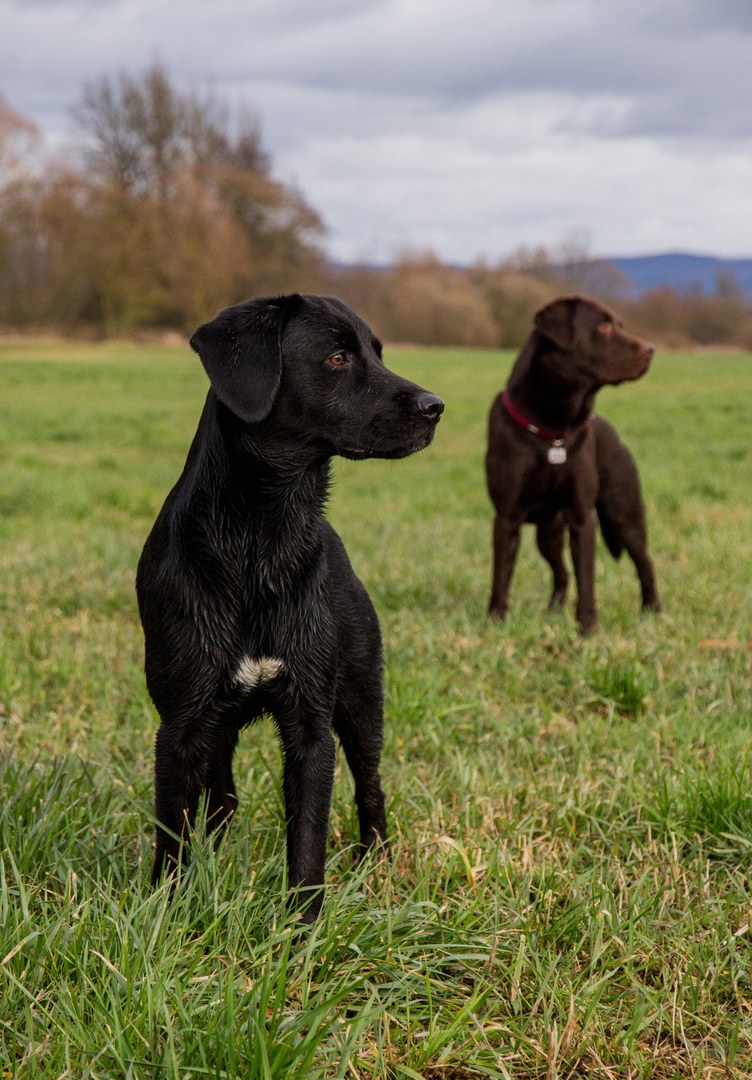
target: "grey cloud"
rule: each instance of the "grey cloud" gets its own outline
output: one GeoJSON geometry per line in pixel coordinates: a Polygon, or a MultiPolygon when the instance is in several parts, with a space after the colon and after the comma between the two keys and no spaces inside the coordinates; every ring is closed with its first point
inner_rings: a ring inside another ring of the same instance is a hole
{"type": "Polygon", "coordinates": [[[181,86],[207,89],[256,109],[280,174],[297,181],[331,226],[330,247],[343,258],[378,252],[384,258],[406,243],[434,245],[446,258],[465,260],[485,249],[493,257],[520,243],[553,243],[574,231],[590,227],[596,249],[611,252],[687,246],[743,254],[752,249],[751,185],[752,85],[752,2],[746,0],[207,0],[2,0],[1,85],[14,108],[35,118],[60,144],[70,130],[69,111],[86,79],[123,70],[136,73],[158,56],[181,86]]]}
{"type": "Polygon", "coordinates": [[[294,158],[304,189],[327,214],[331,249],[341,258],[387,259],[401,246],[432,246],[445,257],[463,262],[485,253],[493,259],[522,243],[551,245],[575,233],[588,232],[595,250],[609,254],[683,248],[741,254],[752,244],[752,223],[744,216],[752,174],[752,156],[732,152],[710,155],[679,147],[662,147],[643,141],[586,140],[578,145],[554,141],[511,153],[469,148],[456,140],[405,136],[366,140],[318,140],[294,158]]]}
{"type": "Polygon", "coordinates": [[[705,0],[667,0],[654,4],[647,0],[639,0],[644,10],[643,15],[645,29],[649,32],[659,31],[672,34],[677,37],[689,34],[695,35],[710,30],[726,30],[746,32],[752,32],[752,8],[747,0],[716,0],[712,2],[705,0]]]}
{"type": "Polygon", "coordinates": [[[739,103],[752,97],[752,5],[740,0],[542,0],[515,0],[502,4],[489,0],[327,0],[312,4],[306,0],[221,0],[211,5],[195,0],[130,3],[77,0],[29,0],[9,4],[14,14],[5,48],[6,91],[27,97],[30,66],[21,44],[31,30],[35,41],[34,80],[46,85],[48,97],[76,97],[82,71],[90,77],[102,70],[139,69],[158,54],[178,78],[207,85],[270,82],[328,93],[404,99],[408,107],[430,100],[438,112],[461,108],[490,96],[534,92],[574,94],[583,98],[619,95],[625,106],[613,126],[596,119],[592,132],[732,135],[752,130],[752,118],[739,103]],[[47,38],[38,5],[51,12],[47,38]],[[59,50],[60,34],[65,35],[65,50],[59,50]]]}
{"type": "Polygon", "coordinates": [[[546,91],[590,96],[619,95],[631,106],[622,116],[623,133],[730,134],[752,130],[752,117],[741,104],[752,95],[752,35],[730,29],[730,16],[747,25],[736,4],[721,5],[717,22],[711,23],[707,4],[652,4],[535,2],[527,5],[525,19],[509,20],[508,9],[471,0],[460,17],[458,6],[435,10],[430,33],[424,33],[427,11],[414,6],[410,17],[394,13],[394,5],[370,5],[353,18],[305,32],[289,27],[264,45],[263,55],[231,54],[225,60],[227,74],[240,74],[250,62],[258,76],[284,75],[292,84],[332,90],[431,99],[440,110],[458,106],[495,94],[546,91]]]}

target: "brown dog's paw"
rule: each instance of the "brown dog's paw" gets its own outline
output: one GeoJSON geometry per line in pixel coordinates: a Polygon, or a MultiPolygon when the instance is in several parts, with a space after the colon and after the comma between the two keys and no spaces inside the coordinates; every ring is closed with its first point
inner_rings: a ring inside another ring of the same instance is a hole
{"type": "Polygon", "coordinates": [[[564,606],[566,602],[566,590],[562,591],[557,590],[552,595],[547,606],[548,611],[554,611],[561,610],[564,606]]]}

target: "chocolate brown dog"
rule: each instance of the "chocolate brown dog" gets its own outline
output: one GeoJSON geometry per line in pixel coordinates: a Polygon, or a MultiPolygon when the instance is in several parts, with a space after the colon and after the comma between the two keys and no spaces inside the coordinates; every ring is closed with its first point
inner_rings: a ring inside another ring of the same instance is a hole
{"type": "Polygon", "coordinates": [[[535,327],[514,365],[506,388],[494,401],[489,416],[489,441],[486,463],[488,489],[496,511],[494,527],[494,566],[490,613],[500,619],[506,616],[508,592],[519,543],[520,526],[525,522],[536,524],[538,549],[552,567],[554,583],[549,607],[563,605],[569,580],[562,557],[565,526],[569,527],[571,548],[578,592],[576,618],[582,632],[594,631],[597,622],[594,591],[595,507],[607,547],[616,559],[625,547],[635,564],[641,585],[643,609],[660,610],[652,563],[648,555],[645,514],[636,464],[612,425],[592,412],[596,392],[603,386],[638,379],[648,371],[655,346],[624,332],[622,322],[603,305],[577,295],[554,300],[535,315],[535,327]]]}

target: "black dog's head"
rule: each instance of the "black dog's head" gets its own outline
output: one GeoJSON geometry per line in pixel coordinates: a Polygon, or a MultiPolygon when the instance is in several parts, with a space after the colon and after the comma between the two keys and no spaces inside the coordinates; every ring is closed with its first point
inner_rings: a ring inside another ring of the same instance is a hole
{"type": "Polygon", "coordinates": [[[428,446],[444,407],[443,400],[388,370],[381,361],[381,344],[366,324],[345,305],[335,298],[297,295],[251,300],[222,311],[215,319],[197,328],[190,345],[199,355],[218,399],[246,425],[253,425],[257,439],[282,437],[322,457],[337,454],[356,460],[368,457],[400,458],[428,446]]]}

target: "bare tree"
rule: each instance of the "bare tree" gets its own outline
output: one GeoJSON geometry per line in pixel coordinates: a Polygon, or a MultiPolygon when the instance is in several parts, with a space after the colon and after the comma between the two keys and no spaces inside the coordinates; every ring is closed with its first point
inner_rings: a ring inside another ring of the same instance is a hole
{"type": "MultiPolygon", "coordinates": [[[[85,170],[56,174],[50,164],[36,187],[18,185],[0,208],[0,261],[17,266],[35,285],[35,311],[48,310],[50,320],[70,326],[90,319],[105,333],[123,333],[138,327],[176,327],[187,330],[223,307],[255,293],[315,289],[322,257],[315,243],[322,227],[319,218],[297,190],[274,179],[255,119],[245,113],[233,124],[228,108],[216,98],[178,90],[157,63],[140,76],[103,77],[87,85],[75,115],[86,140],[82,150],[85,170]],[[60,299],[71,294],[72,271],[65,275],[64,266],[76,267],[75,304],[60,299]]],[[[23,288],[20,282],[5,310],[27,311],[32,290],[23,288]]]]}
{"type": "Polygon", "coordinates": [[[231,135],[228,109],[211,96],[201,97],[194,93],[180,93],[171,83],[164,69],[155,63],[140,78],[122,74],[115,79],[104,76],[85,86],[81,103],[74,111],[75,119],[87,139],[82,153],[90,173],[106,183],[112,183],[134,195],[155,196],[165,201],[169,196],[171,182],[180,166],[232,166],[266,175],[269,170],[268,158],[262,150],[258,126],[251,116],[242,114],[236,136],[231,135]]]}
{"type": "Polygon", "coordinates": [[[23,158],[39,141],[39,130],[32,121],[20,115],[11,108],[3,94],[0,91],[0,183],[5,182],[16,172],[23,158]]]}

